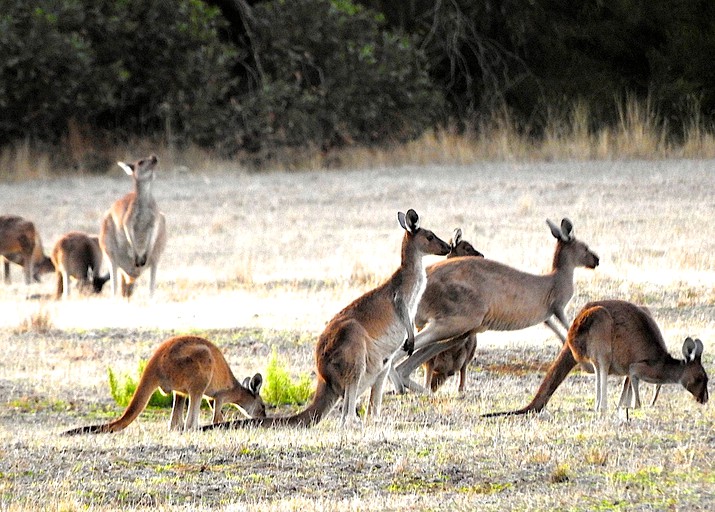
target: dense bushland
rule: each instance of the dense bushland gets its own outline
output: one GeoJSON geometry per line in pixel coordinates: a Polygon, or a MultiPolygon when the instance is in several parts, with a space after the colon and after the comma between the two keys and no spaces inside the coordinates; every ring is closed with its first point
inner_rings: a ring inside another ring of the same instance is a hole
{"type": "Polygon", "coordinates": [[[589,0],[574,3],[548,0],[489,2],[469,0],[396,2],[336,0],[178,0],[171,2],[128,0],[37,0],[30,5],[19,0],[0,1],[0,148],[30,143],[33,147],[57,148],[71,165],[91,165],[85,160],[115,144],[143,138],[175,146],[197,145],[227,156],[253,154],[263,158],[287,149],[310,152],[409,141],[437,127],[480,132],[505,119],[516,132],[538,140],[562,136],[553,127],[573,130],[575,111],[581,116],[577,129],[593,133],[623,124],[624,105],[634,102],[647,106],[652,125],[670,143],[680,143],[694,132],[710,131],[715,113],[715,71],[708,60],[715,52],[715,4],[705,0],[589,0]]]}

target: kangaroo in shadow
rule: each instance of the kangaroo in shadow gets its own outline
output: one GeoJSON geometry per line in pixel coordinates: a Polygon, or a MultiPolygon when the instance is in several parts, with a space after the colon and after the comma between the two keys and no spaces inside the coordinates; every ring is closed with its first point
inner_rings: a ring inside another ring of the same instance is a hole
{"type": "Polygon", "coordinates": [[[595,268],[599,263],[599,258],[587,245],[575,237],[572,223],[567,219],[563,219],[560,227],[549,220],[546,221],[556,242],[551,273],[543,275],[530,274],[486,258],[452,258],[434,264],[428,270],[428,284],[417,311],[415,321],[418,328],[425,327],[415,336],[415,353],[397,366],[396,392],[404,392],[405,388],[422,391],[421,387],[408,378],[415,368],[444,351],[460,344],[463,337],[490,330],[517,330],[541,323],[549,327],[563,342],[565,338],[554,321],[554,317],[566,331],[570,326],[563,311],[574,292],[573,278],[575,267],[595,268]]]}
{"type": "Polygon", "coordinates": [[[33,222],[16,215],[1,215],[0,220],[0,256],[3,260],[4,268],[4,280],[6,284],[11,284],[10,271],[10,262],[23,266],[25,284],[29,285],[34,281],[39,282],[42,274],[55,272],[51,259],[44,254],[40,236],[33,222]]]}
{"type": "Polygon", "coordinates": [[[100,293],[104,285],[110,278],[108,274],[100,275],[101,266],[103,257],[98,236],[75,231],[64,234],[55,244],[51,256],[56,272],[56,299],[69,298],[70,288],[70,277],[77,279],[80,290],[90,289],[95,293],[100,293]]]}
{"type": "MultiPolygon", "coordinates": [[[[458,393],[464,393],[468,366],[473,359],[476,351],[477,343],[476,335],[470,334],[459,338],[461,342],[426,361],[423,365],[425,375],[424,384],[424,389],[434,392],[452,375],[459,373],[458,393]]],[[[482,253],[475,249],[470,243],[463,239],[461,228],[456,228],[450,242],[451,249],[446,258],[465,257],[485,257],[482,253]]],[[[427,267],[428,281],[429,282],[430,267],[427,267]]]]}
{"type": "Polygon", "coordinates": [[[177,336],[165,340],[156,350],[146,365],[131,401],[120,418],[105,424],[81,427],[66,431],[62,435],[72,435],[94,433],[111,433],[121,431],[134,421],[146,407],[153,393],[159,388],[165,393],[173,392],[173,404],[169,430],[191,430],[199,427],[199,416],[202,397],[206,396],[213,401],[213,423],[224,421],[222,409],[225,404],[234,404],[239,406],[251,416],[265,417],[265,405],[259,394],[263,380],[260,372],[240,383],[235,377],[219,348],[208,340],[197,336],[177,336]],[[184,418],[188,401],[188,411],[184,418]]]}
{"type": "Polygon", "coordinates": [[[154,295],[157,266],[166,244],[166,230],[164,214],[160,212],[152,193],[152,185],[155,175],[155,169],[158,159],[153,155],[130,164],[118,161],[118,165],[134,180],[134,191],[115,201],[102,220],[100,235],[100,245],[107,259],[110,273],[110,280],[113,296],[119,292],[128,299],[132,295],[136,279],[148,266],[150,274],[150,296],[154,295]]]}
{"type": "Polygon", "coordinates": [[[641,404],[638,390],[640,381],[659,385],[673,383],[679,383],[694,396],[697,402],[703,404],[707,402],[709,397],[707,387],[708,377],[702,365],[703,342],[698,339],[686,338],[682,348],[683,360],[674,358],[668,352],[660,330],[647,309],[625,301],[617,300],[605,300],[587,303],[577,316],[568,332],[566,341],[560,353],[546,374],[533,400],[524,408],[514,411],[491,413],[482,416],[489,417],[508,415],[518,415],[542,411],[555,391],[574,367],[580,363],[589,363],[594,367],[596,388],[595,410],[604,415],[607,410],[607,375],[626,376],[618,407],[627,408],[638,408],[641,404]]]}
{"type": "Polygon", "coordinates": [[[423,261],[423,255],[446,255],[451,247],[431,231],[421,227],[418,214],[410,208],[406,213],[398,212],[398,222],[405,231],[402,242],[400,266],[387,281],[358,298],[333,317],[319,337],[315,352],[317,376],[317,387],[312,401],[305,410],[292,416],[260,418],[234,421],[205,426],[204,430],[215,428],[240,428],[254,426],[269,427],[285,425],[307,427],[317,424],[329,413],[339,400],[343,398],[341,422],[343,426],[361,423],[355,411],[357,399],[370,388],[368,415],[379,419],[385,378],[391,366],[392,357],[403,345],[409,353],[414,313],[425,286],[426,276],[423,261]]]}

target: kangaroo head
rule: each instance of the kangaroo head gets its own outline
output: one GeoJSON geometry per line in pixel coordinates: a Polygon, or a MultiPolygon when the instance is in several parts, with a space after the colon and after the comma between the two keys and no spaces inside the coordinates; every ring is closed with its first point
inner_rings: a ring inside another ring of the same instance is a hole
{"type": "Polygon", "coordinates": [[[39,262],[34,262],[34,275],[34,279],[39,282],[39,278],[42,274],[51,273],[55,272],[55,266],[50,257],[45,256],[43,255],[39,262]]]}
{"type": "Polygon", "coordinates": [[[111,275],[107,274],[104,276],[93,275],[91,279],[92,286],[94,293],[101,293],[104,284],[110,280],[110,276],[111,275]]]}
{"type": "Polygon", "coordinates": [[[141,159],[133,163],[117,162],[117,163],[127,174],[131,176],[137,181],[152,181],[154,178],[154,169],[158,161],[157,157],[154,155],[141,159]]]}
{"type": "Polygon", "coordinates": [[[464,256],[484,257],[484,255],[473,247],[470,243],[462,239],[462,232],[460,228],[456,228],[454,231],[453,237],[450,241],[450,251],[446,257],[449,258],[464,256]]]}
{"type": "Polygon", "coordinates": [[[265,405],[260,395],[260,390],[264,379],[260,373],[256,373],[252,378],[246,377],[242,384],[242,388],[236,396],[229,398],[231,402],[240,405],[251,417],[262,418],[266,417],[265,405]],[[246,397],[246,390],[249,397],[246,397]]]}
{"type": "Polygon", "coordinates": [[[569,219],[564,218],[561,223],[560,227],[555,225],[551,220],[547,219],[547,223],[550,228],[552,234],[557,240],[557,246],[554,258],[554,269],[567,262],[576,267],[584,267],[592,269],[599,265],[599,257],[589,249],[588,245],[576,239],[573,230],[573,225],[569,219]]]}
{"type": "Polygon", "coordinates": [[[422,254],[446,255],[450,252],[451,246],[436,236],[432,231],[419,227],[419,216],[413,209],[409,209],[406,214],[398,211],[398,220],[401,226],[416,245],[418,249],[422,254]]]}
{"type": "Polygon", "coordinates": [[[688,337],[684,342],[682,350],[685,360],[685,368],[682,376],[680,380],[681,384],[694,396],[697,402],[703,404],[707,402],[709,397],[707,387],[708,377],[702,364],[701,358],[703,350],[703,344],[701,340],[688,337]]]}

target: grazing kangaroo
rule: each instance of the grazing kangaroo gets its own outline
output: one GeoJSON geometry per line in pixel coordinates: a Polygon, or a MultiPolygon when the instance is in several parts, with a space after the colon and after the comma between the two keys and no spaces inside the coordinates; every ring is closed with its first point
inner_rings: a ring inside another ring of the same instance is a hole
{"type": "Polygon", "coordinates": [[[108,261],[112,294],[116,295],[120,288],[122,297],[129,298],[133,291],[135,281],[148,265],[150,272],[150,296],[154,294],[156,274],[158,263],[166,244],[166,231],[164,214],[160,212],[151,191],[155,169],[158,159],[153,155],[131,164],[121,162],[117,163],[134,181],[134,191],[115,202],[104,216],[101,227],[100,238],[100,245],[108,261]],[[116,281],[121,277],[121,287],[116,281]]]}
{"type": "Polygon", "coordinates": [[[286,425],[307,427],[317,424],[343,398],[341,423],[345,425],[351,422],[359,422],[356,412],[356,400],[370,387],[369,415],[376,418],[380,415],[383,387],[393,356],[404,344],[409,345],[409,338],[405,341],[406,333],[410,333],[415,310],[425,286],[426,277],[422,259],[425,254],[446,255],[451,247],[431,231],[420,227],[418,214],[411,209],[405,214],[398,212],[398,221],[405,232],[402,243],[400,266],[387,281],[355,300],[332,318],[318,340],[315,353],[318,382],[312,402],[301,412],[292,416],[234,421],[205,426],[204,430],[215,428],[238,428],[255,425],[265,427],[286,425]]]}
{"type": "MultiPolygon", "coordinates": [[[[578,267],[595,268],[600,260],[585,244],[574,237],[572,222],[563,218],[560,228],[547,219],[552,234],[557,240],[552,271],[545,275],[534,275],[486,258],[453,258],[433,264],[428,271],[428,283],[415,319],[417,327],[426,326],[415,336],[415,353],[397,366],[398,377],[411,388],[419,390],[420,386],[410,380],[409,375],[425,361],[459,344],[463,335],[472,335],[489,330],[518,330],[543,322],[556,333],[563,343],[565,336],[560,332],[552,318],[556,318],[566,330],[570,328],[563,310],[573,295],[574,268],[578,267]]],[[[398,392],[404,392],[404,386],[396,386],[398,392]]]]}
{"type": "Polygon", "coordinates": [[[104,284],[110,279],[108,275],[103,276],[99,275],[103,258],[98,236],[75,231],[65,234],[57,241],[53,249],[51,257],[56,271],[56,299],[68,298],[70,286],[70,277],[78,279],[80,288],[91,288],[94,293],[100,293],[104,284]]]}
{"type": "MultiPolygon", "coordinates": [[[[424,389],[434,392],[451,376],[459,371],[459,379],[458,392],[463,394],[466,383],[466,377],[468,365],[473,360],[477,344],[476,335],[469,335],[460,337],[462,342],[430,359],[423,364],[425,376],[424,389]]],[[[478,257],[485,257],[482,253],[478,251],[468,242],[462,239],[462,230],[457,228],[450,243],[451,249],[446,259],[465,256],[478,257]]],[[[430,272],[430,266],[427,270],[428,277],[430,272]]]]}
{"type": "Polygon", "coordinates": [[[701,361],[703,343],[698,339],[686,338],[682,348],[684,360],[674,359],[668,352],[659,328],[647,310],[629,302],[618,300],[604,300],[586,304],[577,316],[568,332],[567,340],[559,355],[551,366],[531,403],[519,410],[486,414],[486,417],[523,414],[541,411],[571,370],[579,363],[590,362],[595,369],[596,383],[596,396],[595,409],[603,415],[607,409],[607,375],[626,376],[618,408],[640,408],[638,388],[639,381],[657,384],[679,383],[693,395],[698,403],[705,404],[708,400],[708,378],[701,361]]]}
{"type": "Polygon", "coordinates": [[[203,395],[213,399],[213,423],[223,421],[222,407],[229,403],[238,405],[250,415],[256,417],[265,417],[265,406],[259,394],[263,378],[259,372],[252,379],[246,378],[243,383],[238,382],[218,347],[204,338],[193,336],[177,336],[165,340],[156,350],[146,365],[131,401],[121,417],[109,423],[76,428],[65,432],[63,435],[71,435],[93,433],[111,433],[121,431],[134,421],[145,408],[155,390],[159,388],[165,393],[173,392],[173,405],[170,423],[170,430],[189,430],[198,428],[200,407],[203,395]],[[184,421],[187,398],[188,396],[188,412],[184,421]]]}
{"type": "Polygon", "coordinates": [[[4,268],[4,280],[6,284],[10,284],[10,261],[22,266],[24,270],[25,282],[28,286],[34,280],[39,282],[41,274],[55,272],[50,258],[44,254],[40,237],[33,223],[19,216],[13,215],[2,215],[0,219],[0,254],[3,258],[4,268]]]}

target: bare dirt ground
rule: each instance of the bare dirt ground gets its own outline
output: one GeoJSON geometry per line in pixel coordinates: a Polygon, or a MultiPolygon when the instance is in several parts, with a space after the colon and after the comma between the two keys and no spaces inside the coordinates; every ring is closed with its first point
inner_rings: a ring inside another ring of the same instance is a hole
{"type": "MultiPolygon", "coordinates": [[[[425,225],[447,240],[456,226],[486,256],[535,273],[549,271],[554,243],[544,219],[571,218],[577,234],[602,257],[597,270],[576,270],[576,292],[566,313],[571,318],[588,299],[619,298],[646,304],[654,314],[674,355],[678,355],[684,336],[699,336],[705,343],[704,365],[713,373],[715,325],[715,161],[614,161],[585,163],[492,163],[476,166],[384,169],[254,175],[226,169],[204,174],[161,168],[154,186],[155,198],[166,215],[170,239],[159,269],[157,294],[148,298],[148,276],[142,277],[131,303],[109,297],[108,287],[99,298],[74,295],[66,303],[52,301],[53,277],[26,288],[19,267],[13,267],[13,284],[0,286],[0,392],[0,510],[224,509],[229,510],[418,510],[449,509],[500,510],[712,510],[715,506],[715,416],[712,403],[699,407],[679,385],[666,386],[657,405],[634,412],[626,423],[614,411],[604,420],[593,414],[594,377],[577,373],[569,377],[543,413],[529,418],[480,419],[482,413],[525,405],[559,348],[559,342],[543,325],[516,332],[482,334],[463,397],[452,380],[434,396],[386,396],[382,422],[344,431],[334,415],[313,429],[179,434],[167,432],[168,410],[148,411],[121,434],[78,438],[59,438],[61,430],[114,417],[122,411],[110,399],[106,368],[132,373],[162,339],[174,334],[199,333],[219,344],[239,378],[264,370],[274,348],[295,375],[313,371],[313,342],[327,321],[347,303],[389,275],[399,263],[400,232],[396,211],[416,208],[425,225]],[[50,330],[39,332],[41,318],[50,330]]],[[[17,213],[33,220],[42,234],[46,253],[63,233],[72,230],[98,231],[102,212],[131,185],[119,167],[115,175],[0,184],[0,213],[17,213]]],[[[620,381],[610,380],[610,404],[617,402],[620,381]]]]}

